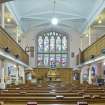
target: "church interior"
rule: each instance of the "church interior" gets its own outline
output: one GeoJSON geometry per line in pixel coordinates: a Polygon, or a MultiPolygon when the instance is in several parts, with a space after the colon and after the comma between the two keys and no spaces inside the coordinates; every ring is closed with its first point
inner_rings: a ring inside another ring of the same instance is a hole
{"type": "Polygon", "coordinates": [[[105,105],[105,0],[0,0],[0,105],[105,105]]]}

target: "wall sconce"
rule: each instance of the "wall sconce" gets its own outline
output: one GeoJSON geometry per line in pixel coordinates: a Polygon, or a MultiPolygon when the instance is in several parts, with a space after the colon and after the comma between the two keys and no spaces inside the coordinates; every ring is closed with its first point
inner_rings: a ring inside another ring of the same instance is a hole
{"type": "Polygon", "coordinates": [[[19,57],[19,55],[17,54],[15,56],[17,60],[19,57]]]}
{"type": "Polygon", "coordinates": [[[4,47],[4,51],[8,53],[10,52],[10,50],[7,46],[5,49],[4,47]]]}
{"type": "Polygon", "coordinates": [[[98,20],[98,24],[101,24],[102,22],[102,17],[100,16],[98,20]]]}
{"type": "Polygon", "coordinates": [[[94,55],[93,56],[92,54],[90,58],[92,59],[96,57],[94,55]]]}
{"type": "Polygon", "coordinates": [[[101,24],[102,22],[101,18],[99,21],[98,19],[98,23],[101,24]]]}

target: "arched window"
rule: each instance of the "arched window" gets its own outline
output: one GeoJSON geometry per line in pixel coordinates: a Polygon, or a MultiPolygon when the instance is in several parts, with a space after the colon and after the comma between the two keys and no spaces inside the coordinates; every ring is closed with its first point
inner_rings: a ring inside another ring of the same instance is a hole
{"type": "Polygon", "coordinates": [[[52,65],[50,64],[55,64],[56,68],[67,67],[68,65],[67,66],[68,62],[68,49],[67,45],[68,47],[67,42],[68,44],[67,40],[68,42],[67,37],[68,36],[57,32],[46,32],[40,35],[38,35],[38,42],[37,46],[38,44],[37,48],[38,46],[37,50],[38,48],[37,53],[37,66],[40,67],[49,67],[52,65]]]}

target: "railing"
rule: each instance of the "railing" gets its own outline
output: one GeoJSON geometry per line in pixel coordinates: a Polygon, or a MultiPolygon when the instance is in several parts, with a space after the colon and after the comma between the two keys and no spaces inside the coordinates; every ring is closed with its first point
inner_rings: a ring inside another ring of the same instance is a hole
{"type": "Polygon", "coordinates": [[[21,45],[17,45],[19,44],[11,37],[10,36],[1,26],[0,29],[0,48],[4,49],[7,48],[11,51],[9,53],[15,56],[18,55],[19,56],[19,60],[20,60],[27,64],[29,63],[29,57],[25,51],[19,46],[21,45]]]}
{"type": "Polygon", "coordinates": [[[77,64],[80,64],[82,60],[82,63],[89,60],[99,56],[102,55],[102,50],[105,49],[105,35],[104,35],[96,41],[91,45],[81,52],[80,53],[79,55],[78,53],[77,60],[77,64]],[[78,56],[81,55],[82,55],[82,57],[78,56]]]}

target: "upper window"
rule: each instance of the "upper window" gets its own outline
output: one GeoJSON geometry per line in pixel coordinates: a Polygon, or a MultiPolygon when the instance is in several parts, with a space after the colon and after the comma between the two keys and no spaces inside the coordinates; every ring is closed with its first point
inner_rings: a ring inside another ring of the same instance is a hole
{"type": "Polygon", "coordinates": [[[40,67],[51,67],[52,64],[54,64],[56,68],[67,67],[68,61],[68,53],[67,40],[67,36],[63,34],[55,32],[47,32],[45,33],[44,33],[40,35],[38,35],[38,44],[37,48],[38,46],[37,50],[38,48],[37,53],[37,66],[40,67]]]}

